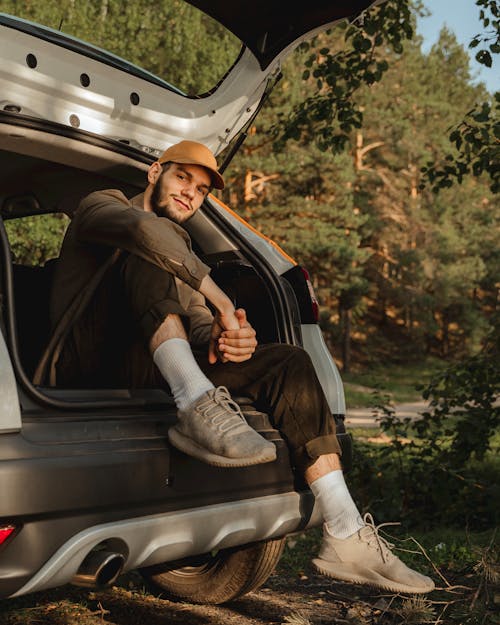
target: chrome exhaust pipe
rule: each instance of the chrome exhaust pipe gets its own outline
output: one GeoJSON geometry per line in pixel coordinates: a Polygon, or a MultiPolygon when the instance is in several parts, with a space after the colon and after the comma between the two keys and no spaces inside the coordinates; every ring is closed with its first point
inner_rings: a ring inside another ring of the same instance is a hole
{"type": "Polygon", "coordinates": [[[122,554],[108,551],[91,551],[86,557],[75,575],[70,582],[73,584],[81,587],[90,588],[103,587],[108,586],[115,582],[122,570],[125,563],[125,558],[122,554]]]}

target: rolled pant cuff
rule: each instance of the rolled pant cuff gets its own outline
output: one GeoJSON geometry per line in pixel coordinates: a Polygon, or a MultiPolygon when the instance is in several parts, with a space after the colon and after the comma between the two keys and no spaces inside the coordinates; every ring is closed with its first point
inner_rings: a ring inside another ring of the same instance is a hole
{"type": "Polygon", "coordinates": [[[315,462],[319,456],[330,454],[336,454],[340,456],[342,454],[340,445],[335,434],[329,434],[327,435],[317,437],[307,442],[305,446],[305,455],[309,458],[308,467],[315,462]]]}

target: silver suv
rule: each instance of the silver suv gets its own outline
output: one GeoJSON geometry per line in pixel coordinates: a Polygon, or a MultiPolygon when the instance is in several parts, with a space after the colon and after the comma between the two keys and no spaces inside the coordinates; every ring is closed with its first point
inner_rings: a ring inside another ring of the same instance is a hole
{"type": "MultiPolygon", "coordinates": [[[[40,266],[28,266],[12,259],[8,232],[10,220],[45,219],[54,214],[71,215],[81,198],[95,189],[120,188],[130,197],[144,189],[146,168],[169,145],[185,138],[203,142],[217,154],[234,144],[255,116],[262,99],[276,80],[281,60],[305,38],[343,18],[365,10],[371,0],[316,1],[284,9],[277,0],[267,0],[265,20],[247,2],[191,2],[216,18],[245,43],[239,58],[217,88],[204,98],[191,98],[147,72],[97,48],[56,31],[0,13],[0,252],[1,256],[0,413],[0,598],[17,596],[71,582],[88,587],[112,583],[122,571],[138,569],[169,594],[201,602],[225,602],[256,588],[266,580],[280,557],[286,535],[318,523],[310,491],[294,476],[286,446],[264,415],[238,397],[251,424],[278,446],[278,461],[264,465],[230,470],[207,466],[170,448],[165,432],[176,420],[173,399],[160,389],[65,389],[35,385],[32,377],[48,339],[48,301],[56,258],[40,266]]],[[[238,306],[245,308],[261,342],[284,342],[302,346],[310,353],[348,455],[349,439],[343,432],[344,398],[341,380],[317,324],[317,304],[306,272],[277,246],[211,195],[188,225],[196,252],[212,267],[212,275],[238,306]]]]}

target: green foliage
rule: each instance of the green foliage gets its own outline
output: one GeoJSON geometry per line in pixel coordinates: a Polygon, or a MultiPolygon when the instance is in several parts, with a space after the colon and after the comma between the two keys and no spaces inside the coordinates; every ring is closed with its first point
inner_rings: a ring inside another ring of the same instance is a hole
{"type": "Polygon", "coordinates": [[[468,54],[449,31],[443,30],[436,45],[424,56],[420,40],[406,41],[400,54],[387,49],[377,51],[388,67],[381,82],[360,86],[352,100],[363,112],[363,128],[348,133],[350,150],[335,156],[318,148],[315,139],[316,126],[298,142],[288,142],[286,148],[277,149],[272,140],[277,117],[286,118],[290,108],[318,95],[315,78],[301,79],[304,64],[314,53],[321,62],[322,54],[338,45],[335,32],[317,37],[315,45],[298,51],[283,67],[283,80],[277,85],[244,146],[228,169],[229,184],[224,198],[255,226],[277,240],[284,248],[309,269],[322,306],[321,325],[332,345],[344,344],[345,330],[343,311],[352,309],[353,358],[366,362],[383,357],[404,362],[431,354],[454,357],[476,350],[488,326],[485,314],[495,306],[500,243],[498,218],[493,199],[483,180],[466,179],[461,188],[447,188],[437,197],[427,189],[420,190],[420,169],[428,160],[444,158],[448,150],[447,129],[462,119],[464,107],[471,108],[486,95],[483,87],[471,84],[468,54]],[[245,191],[245,177],[253,173],[267,180],[249,197],[245,191]]]}
{"type": "Polygon", "coordinates": [[[368,366],[350,373],[342,375],[346,396],[347,407],[373,407],[373,391],[378,390],[389,396],[392,403],[418,402],[421,398],[421,392],[417,388],[416,379],[421,384],[427,383],[446,367],[445,363],[441,360],[434,358],[430,358],[413,363],[405,363],[403,367],[398,363],[394,364],[386,361],[382,363],[371,362],[368,366]]]}
{"type": "Polygon", "coordinates": [[[386,397],[376,395],[374,408],[379,417],[381,428],[389,437],[389,443],[376,448],[359,442],[353,472],[356,488],[364,507],[373,509],[378,518],[406,517],[406,523],[435,525],[439,523],[480,528],[495,526],[499,521],[500,481],[500,465],[498,454],[500,443],[500,406],[498,402],[500,391],[500,333],[498,327],[490,335],[483,351],[478,355],[451,366],[436,376],[423,390],[424,398],[431,399],[429,411],[423,413],[421,420],[412,423],[410,419],[400,419],[386,397]]]}
{"type": "Polygon", "coordinates": [[[430,161],[422,171],[432,185],[432,190],[437,193],[442,188],[451,187],[454,182],[462,183],[465,175],[479,176],[484,173],[490,177],[490,188],[493,193],[498,193],[500,189],[500,98],[500,91],[494,95],[494,103],[485,102],[467,113],[464,119],[453,130],[449,136],[450,142],[454,144],[457,152],[456,156],[448,154],[445,158],[445,164],[438,166],[430,161]]]}
{"type": "MultiPolygon", "coordinates": [[[[480,176],[484,173],[489,179],[491,191],[496,194],[500,189],[500,123],[499,119],[500,105],[500,92],[496,91],[492,101],[488,100],[478,104],[466,114],[463,120],[452,129],[449,140],[456,148],[456,152],[450,152],[439,162],[429,162],[421,169],[426,179],[432,186],[432,190],[437,194],[441,189],[449,187],[455,182],[461,183],[466,175],[480,176]]],[[[490,69],[493,64],[493,55],[500,53],[500,6],[496,0],[476,0],[476,4],[480,9],[479,15],[485,30],[473,38],[469,46],[472,49],[482,46],[475,56],[477,61],[490,69]]]]}
{"type": "Polygon", "coordinates": [[[10,244],[13,262],[25,265],[42,265],[49,259],[58,257],[63,236],[69,221],[65,214],[58,214],[49,215],[37,215],[14,220],[5,221],[5,225],[10,244]]]}
{"type": "Polygon", "coordinates": [[[476,60],[487,67],[492,67],[492,54],[498,54],[500,51],[500,9],[497,0],[476,0],[476,5],[480,8],[479,17],[483,24],[484,31],[473,38],[469,46],[472,49],[481,45],[483,46],[476,54],[476,60]]]}
{"type": "Polygon", "coordinates": [[[426,446],[428,441],[415,442],[402,434],[408,432],[408,423],[397,421],[394,415],[387,415],[388,432],[392,437],[390,443],[375,446],[361,441],[356,442],[356,451],[351,479],[356,497],[362,508],[371,510],[379,521],[399,519],[408,527],[416,526],[427,529],[442,524],[454,527],[469,527],[479,529],[496,526],[499,519],[498,501],[500,494],[498,483],[500,476],[500,466],[490,454],[481,462],[471,460],[458,469],[453,469],[443,464],[436,450],[426,446]]]}
{"type": "Polygon", "coordinates": [[[321,151],[331,150],[334,154],[344,151],[350,142],[350,132],[362,126],[363,112],[352,96],[364,85],[371,85],[379,81],[390,66],[382,53],[388,48],[399,54],[403,51],[403,40],[412,38],[413,30],[410,8],[407,1],[389,0],[380,6],[364,13],[359,19],[351,23],[342,23],[333,32],[334,38],[343,39],[341,48],[327,46],[317,47],[316,41],[303,44],[302,50],[310,53],[306,60],[303,78],[315,87],[302,102],[298,103],[286,120],[284,115],[279,121],[279,127],[285,127],[276,146],[282,148],[290,138],[306,142],[314,141],[321,151]]]}
{"type": "Polygon", "coordinates": [[[484,329],[485,299],[495,295],[493,261],[500,242],[498,236],[498,217],[484,183],[473,180],[465,181],[462,189],[450,188],[437,198],[431,192],[419,192],[420,166],[431,158],[437,159],[447,151],[446,128],[461,118],[464,105],[471,106],[484,95],[483,88],[471,86],[467,54],[448,31],[443,30],[437,43],[427,56],[422,54],[419,40],[407,43],[402,57],[392,59],[383,83],[361,90],[358,96],[366,111],[363,132],[358,134],[358,142],[366,152],[360,164],[359,203],[366,197],[373,228],[370,242],[375,251],[369,266],[372,298],[380,321],[390,327],[395,316],[399,325],[391,331],[396,341],[404,342],[405,335],[413,347],[420,346],[421,354],[438,351],[445,357],[476,348],[484,329]]]}
{"type": "MultiPolygon", "coordinates": [[[[262,147],[255,149],[253,145],[267,135],[266,116],[259,127],[259,133],[250,138],[247,149],[234,160],[228,175],[233,180],[229,192],[229,203],[234,206],[246,206],[245,217],[256,227],[265,232],[308,268],[312,276],[315,289],[323,304],[330,309],[334,306],[334,296],[351,297],[353,307],[367,288],[362,268],[372,253],[361,246],[361,233],[367,218],[353,204],[351,188],[353,177],[352,161],[345,155],[333,158],[311,145],[307,150],[292,144],[286,152],[274,152],[271,142],[264,143],[262,147]],[[250,199],[245,199],[245,191],[238,183],[244,180],[246,174],[263,175],[263,171],[281,171],[274,182],[265,184],[260,192],[250,199]],[[235,191],[240,191],[236,199],[235,191]]],[[[289,85],[285,82],[279,86],[289,96],[289,85]]],[[[276,95],[273,104],[280,104],[276,95]]]]}
{"type": "Polygon", "coordinates": [[[431,411],[423,415],[424,419],[414,425],[420,437],[429,440],[429,444],[440,454],[440,459],[445,465],[457,470],[472,458],[482,460],[490,449],[491,439],[500,427],[500,405],[497,400],[500,395],[500,320],[498,314],[493,321],[493,327],[485,347],[479,354],[452,365],[433,380],[423,391],[423,397],[430,400],[431,411]]]}

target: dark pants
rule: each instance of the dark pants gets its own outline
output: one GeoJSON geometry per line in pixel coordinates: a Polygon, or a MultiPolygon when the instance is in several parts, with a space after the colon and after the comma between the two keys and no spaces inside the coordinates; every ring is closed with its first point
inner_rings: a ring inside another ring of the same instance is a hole
{"type": "MultiPolygon", "coordinates": [[[[149,340],[168,314],[178,314],[185,320],[185,312],[179,304],[175,282],[171,275],[134,256],[123,256],[104,278],[85,313],[77,320],[63,349],[57,367],[57,384],[68,387],[131,387],[140,388],[165,387],[166,383],[155,366],[147,347],[149,340]]],[[[201,368],[215,386],[225,385],[233,395],[248,397],[257,409],[269,414],[272,425],[279,430],[289,447],[295,465],[302,470],[311,465],[320,455],[341,452],[335,433],[336,427],[313,366],[308,354],[302,349],[284,344],[266,344],[260,346],[249,360],[242,363],[208,363],[208,350],[195,349],[194,353],[201,368]]]]}

